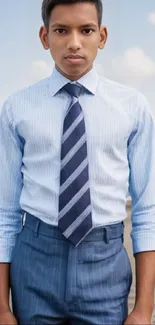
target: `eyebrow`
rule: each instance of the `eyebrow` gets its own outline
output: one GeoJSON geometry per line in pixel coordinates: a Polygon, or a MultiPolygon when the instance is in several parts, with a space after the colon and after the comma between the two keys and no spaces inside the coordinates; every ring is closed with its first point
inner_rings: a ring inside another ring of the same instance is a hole
{"type": "MultiPolygon", "coordinates": [[[[62,28],[71,28],[69,27],[71,26],[60,23],[55,23],[51,25],[51,28],[59,27],[62,28]]],[[[88,28],[93,27],[97,28],[97,25],[93,23],[90,23],[82,25],[81,24],[80,28],[88,28]]]]}

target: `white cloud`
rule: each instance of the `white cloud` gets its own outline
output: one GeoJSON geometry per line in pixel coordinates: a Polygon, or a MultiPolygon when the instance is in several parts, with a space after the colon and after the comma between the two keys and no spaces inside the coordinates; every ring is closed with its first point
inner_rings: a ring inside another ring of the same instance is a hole
{"type": "Polygon", "coordinates": [[[42,78],[44,78],[50,75],[53,67],[54,65],[54,61],[53,63],[51,59],[51,63],[49,65],[46,61],[42,60],[37,60],[32,62],[32,70],[33,78],[37,79],[36,80],[36,81],[42,78]]]}
{"type": "Polygon", "coordinates": [[[141,48],[129,48],[124,52],[123,56],[118,57],[114,59],[113,58],[112,67],[113,68],[118,71],[119,75],[121,72],[124,76],[124,74],[129,77],[143,78],[153,76],[155,75],[155,62],[148,56],[145,53],[141,48]]]}
{"type": "Polygon", "coordinates": [[[143,93],[147,98],[149,100],[150,106],[152,110],[153,115],[155,118],[155,97],[153,87],[155,80],[155,62],[148,56],[146,54],[141,48],[128,48],[122,55],[114,57],[108,56],[104,62],[103,58],[97,58],[96,65],[97,70],[99,74],[105,77],[110,79],[136,89],[143,93]]]}
{"type": "Polygon", "coordinates": [[[152,24],[155,25],[155,11],[151,12],[148,14],[147,20],[152,24]]]}
{"type": "Polygon", "coordinates": [[[5,96],[4,96],[0,94],[0,110],[4,102],[5,96]]]}

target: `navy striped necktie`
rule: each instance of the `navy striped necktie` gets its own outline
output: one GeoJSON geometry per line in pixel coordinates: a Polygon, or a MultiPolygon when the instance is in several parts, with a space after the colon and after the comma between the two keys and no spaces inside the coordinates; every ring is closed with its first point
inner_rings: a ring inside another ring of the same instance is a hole
{"type": "Polygon", "coordinates": [[[58,224],[64,236],[68,238],[76,247],[92,229],[92,219],[90,195],[89,180],[88,165],[87,148],[85,126],[83,112],[78,100],[82,86],[78,84],[73,84],[69,83],[62,88],[72,97],[72,102],[66,115],[64,121],[61,152],[61,162],[60,185],[59,208],[59,219],[58,224]]]}

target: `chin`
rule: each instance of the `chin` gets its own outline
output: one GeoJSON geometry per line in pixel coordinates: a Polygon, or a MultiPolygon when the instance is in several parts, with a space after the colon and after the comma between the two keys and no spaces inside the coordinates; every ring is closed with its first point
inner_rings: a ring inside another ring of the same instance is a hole
{"type": "Polygon", "coordinates": [[[82,67],[84,68],[80,67],[82,68],[76,67],[75,66],[72,68],[67,70],[66,68],[64,72],[69,75],[75,76],[82,75],[84,72],[85,74],[85,71],[89,68],[85,67],[86,68],[82,67]]]}
{"type": "Polygon", "coordinates": [[[80,78],[81,76],[85,74],[85,72],[90,68],[88,67],[84,67],[80,66],[82,67],[77,66],[69,67],[69,68],[65,66],[66,67],[58,65],[57,66],[59,71],[65,76],[69,79],[71,80],[75,80],[80,78]]]}

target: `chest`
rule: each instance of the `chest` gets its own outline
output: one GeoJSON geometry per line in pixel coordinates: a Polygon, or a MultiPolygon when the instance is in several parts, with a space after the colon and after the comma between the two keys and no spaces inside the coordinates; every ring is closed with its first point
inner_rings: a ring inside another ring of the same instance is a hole
{"type": "MultiPolygon", "coordinates": [[[[88,97],[87,100],[83,98],[79,101],[82,108],[85,121],[86,134],[87,136],[88,149],[91,150],[92,146],[100,149],[109,152],[115,148],[121,149],[126,148],[128,139],[133,127],[132,119],[128,115],[124,108],[116,104],[107,105],[102,99],[95,100],[91,97],[88,97]]],[[[45,102],[35,107],[32,105],[26,113],[22,114],[19,119],[17,125],[19,134],[24,138],[26,148],[33,147],[34,150],[39,147],[43,150],[51,149],[60,151],[63,128],[64,119],[70,103],[69,99],[61,100],[57,100],[54,102],[45,102]]]]}

